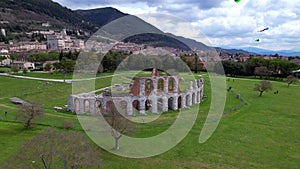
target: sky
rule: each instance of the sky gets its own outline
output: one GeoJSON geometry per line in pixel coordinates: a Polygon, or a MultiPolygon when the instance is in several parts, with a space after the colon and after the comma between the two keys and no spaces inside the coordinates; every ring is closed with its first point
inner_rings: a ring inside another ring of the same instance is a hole
{"type": "Polygon", "coordinates": [[[295,50],[300,51],[300,0],[241,0],[238,4],[233,0],[147,0],[143,1],[139,0],[85,0],[53,0],[71,9],[89,9],[105,7],[113,7],[125,13],[136,15],[164,31],[196,40],[212,46],[216,46],[228,48],[233,48],[254,47],[272,50],[295,50]],[[270,29],[263,32],[258,31],[266,27],[270,29]],[[255,39],[260,39],[260,42],[255,42],[255,39]]]}

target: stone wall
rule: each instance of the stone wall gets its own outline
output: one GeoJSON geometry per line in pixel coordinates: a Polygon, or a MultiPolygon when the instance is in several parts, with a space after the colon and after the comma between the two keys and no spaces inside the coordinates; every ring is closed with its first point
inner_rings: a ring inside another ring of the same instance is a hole
{"type": "Polygon", "coordinates": [[[203,78],[190,82],[188,90],[184,92],[180,92],[179,85],[179,78],[174,76],[169,76],[165,77],[155,76],[156,77],[139,78],[135,79],[132,91],[129,95],[121,97],[115,96],[86,94],[74,95],[69,96],[68,101],[68,110],[80,114],[88,113],[93,114],[101,113],[106,114],[108,113],[107,108],[109,104],[114,104],[118,109],[120,111],[129,115],[134,115],[134,113],[145,114],[147,112],[156,113],[166,112],[169,110],[177,110],[181,108],[185,108],[189,107],[194,104],[199,104],[203,97],[203,92],[204,82],[203,78]],[[174,85],[170,85],[171,82],[174,85]],[[139,87],[137,90],[137,86],[139,87]]]}

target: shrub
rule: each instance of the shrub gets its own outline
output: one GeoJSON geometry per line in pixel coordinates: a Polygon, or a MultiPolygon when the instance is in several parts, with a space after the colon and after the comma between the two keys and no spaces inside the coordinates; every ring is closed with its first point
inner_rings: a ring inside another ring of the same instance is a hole
{"type": "Polygon", "coordinates": [[[71,129],[73,127],[73,123],[70,121],[66,120],[62,122],[62,128],[65,129],[71,129]]]}

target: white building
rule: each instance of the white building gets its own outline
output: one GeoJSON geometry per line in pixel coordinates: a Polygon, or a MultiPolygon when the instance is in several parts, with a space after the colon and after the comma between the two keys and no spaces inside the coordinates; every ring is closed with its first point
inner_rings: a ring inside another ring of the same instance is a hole
{"type": "Polygon", "coordinates": [[[0,52],[0,57],[4,57],[7,59],[2,60],[1,62],[0,60],[0,65],[3,66],[10,66],[11,62],[12,62],[9,55],[9,51],[6,49],[1,49],[0,52]]]}
{"type": "Polygon", "coordinates": [[[18,61],[14,61],[13,64],[13,66],[16,66],[20,69],[24,69],[24,68],[28,70],[34,70],[35,68],[35,64],[31,62],[18,61]]]}
{"type": "Polygon", "coordinates": [[[66,31],[64,28],[60,33],[56,33],[49,35],[47,35],[47,45],[48,49],[59,50],[79,50],[84,49],[84,41],[82,40],[71,40],[71,37],[67,35],[66,31]]]}
{"type": "Polygon", "coordinates": [[[12,52],[31,51],[32,50],[45,50],[47,49],[47,45],[45,43],[33,42],[20,42],[16,44],[14,44],[9,46],[9,51],[12,52]]]}

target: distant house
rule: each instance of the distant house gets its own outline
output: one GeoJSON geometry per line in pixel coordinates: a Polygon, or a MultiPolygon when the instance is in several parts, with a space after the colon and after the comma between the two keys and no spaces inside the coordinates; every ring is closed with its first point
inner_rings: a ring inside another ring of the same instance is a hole
{"type": "Polygon", "coordinates": [[[300,59],[296,58],[294,59],[292,59],[291,62],[295,63],[300,65],[300,59]]]}
{"type": "Polygon", "coordinates": [[[47,45],[45,43],[33,42],[20,42],[9,46],[9,51],[12,52],[20,52],[25,51],[40,50],[38,51],[42,50],[46,50],[47,49],[47,45]]]}
{"type": "Polygon", "coordinates": [[[20,69],[24,69],[24,68],[28,70],[34,70],[35,68],[35,64],[31,62],[18,61],[14,61],[12,65],[15,66],[16,66],[20,69]]]}
{"type": "Polygon", "coordinates": [[[84,49],[84,41],[82,40],[71,40],[71,37],[67,35],[66,31],[64,28],[60,33],[56,33],[48,35],[47,36],[47,48],[51,50],[80,50],[84,49]]]}
{"type": "Polygon", "coordinates": [[[9,53],[7,49],[0,49],[0,57],[2,58],[6,58],[2,60],[1,58],[0,62],[0,66],[10,66],[10,65],[12,61],[10,58],[10,57],[9,53]]]}
{"type": "Polygon", "coordinates": [[[52,65],[55,63],[59,63],[59,60],[55,60],[57,61],[47,61],[44,63],[43,64],[43,70],[45,70],[47,64],[51,65],[51,67],[49,71],[52,72],[56,70],[54,66],[52,65]]]}

